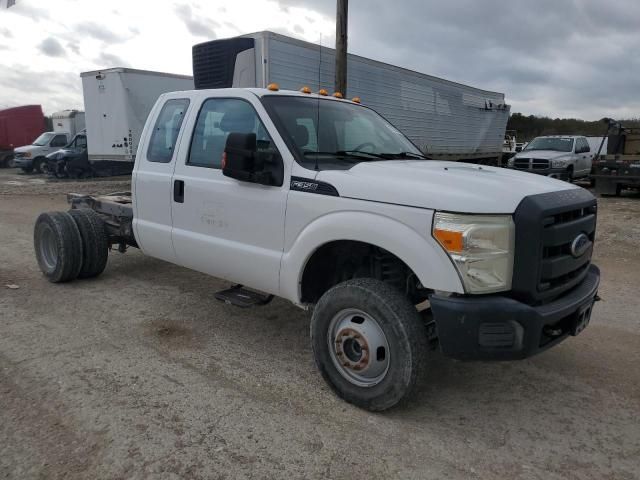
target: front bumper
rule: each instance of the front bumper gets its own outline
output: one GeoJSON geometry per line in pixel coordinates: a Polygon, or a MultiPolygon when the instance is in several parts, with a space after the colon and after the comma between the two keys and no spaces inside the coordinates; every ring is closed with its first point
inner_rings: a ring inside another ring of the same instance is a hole
{"type": "Polygon", "coordinates": [[[567,168],[553,168],[535,169],[531,169],[517,168],[512,166],[508,168],[518,171],[538,174],[562,180],[568,180],[569,176],[567,168]]]}
{"type": "Polygon", "coordinates": [[[583,282],[561,297],[549,303],[538,306],[531,306],[511,298],[497,295],[477,297],[468,296],[448,297],[435,294],[429,298],[436,325],[441,350],[445,355],[462,360],[508,360],[525,358],[541,352],[559,343],[570,335],[577,335],[589,322],[592,307],[597,295],[600,278],[600,271],[595,265],[591,265],[583,282]]]}
{"type": "Polygon", "coordinates": [[[14,157],[14,166],[20,168],[30,168],[33,164],[33,159],[31,158],[18,157],[14,157]]]}

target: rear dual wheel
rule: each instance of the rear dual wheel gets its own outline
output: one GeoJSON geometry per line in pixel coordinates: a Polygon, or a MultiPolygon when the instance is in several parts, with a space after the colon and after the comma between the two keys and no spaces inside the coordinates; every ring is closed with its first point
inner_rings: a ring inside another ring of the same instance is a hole
{"type": "Polygon", "coordinates": [[[76,278],[88,278],[98,276],[105,269],[108,252],[108,240],[102,219],[93,211],[81,209],[68,212],[51,212],[41,214],[37,219],[34,231],[34,245],[37,262],[44,275],[50,282],[55,283],[67,282],[76,278]]]}

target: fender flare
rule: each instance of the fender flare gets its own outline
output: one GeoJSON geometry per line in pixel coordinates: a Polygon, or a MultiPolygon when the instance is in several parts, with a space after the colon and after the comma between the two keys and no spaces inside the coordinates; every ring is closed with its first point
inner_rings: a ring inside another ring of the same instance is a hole
{"type": "Polygon", "coordinates": [[[400,259],[413,271],[424,286],[430,289],[462,293],[464,289],[453,264],[442,248],[433,238],[424,236],[409,226],[393,218],[380,214],[358,211],[340,211],[322,216],[305,226],[292,243],[291,249],[282,255],[280,295],[296,304],[301,304],[301,284],[305,268],[312,257],[319,248],[328,243],[342,240],[366,243],[385,249],[400,259]]]}

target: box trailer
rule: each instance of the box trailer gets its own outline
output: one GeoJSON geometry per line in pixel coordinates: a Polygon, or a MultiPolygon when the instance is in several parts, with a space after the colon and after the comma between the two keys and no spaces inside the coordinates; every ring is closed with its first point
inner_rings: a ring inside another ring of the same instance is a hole
{"type": "MultiPolygon", "coordinates": [[[[510,107],[506,104],[504,94],[483,90],[355,55],[348,54],[348,97],[360,97],[362,102],[384,116],[413,141],[430,158],[470,161],[480,163],[498,163],[501,157],[504,138],[510,107]]],[[[239,87],[265,87],[270,83],[277,83],[281,89],[299,89],[305,85],[316,91],[321,88],[330,89],[334,86],[335,50],[267,31],[227,39],[209,41],[193,47],[193,70],[196,89],[239,87]]]]}
{"type": "Polygon", "coordinates": [[[68,133],[71,138],[81,131],[85,129],[85,113],[77,110],[63,110],[52,114],[53,131],[57,133],[68,133]]]}
{"type": "Polygon", "coordinates": [[[41,105],[27,105],[0,110],[0,167],[9,166],[13,159],[15,147],[30,144],[45,130],[45,121],[41,105]]]}
{"type": "Polygon", "coordinates": [[[172,91],[192,90],[194,86],[192,77],[188,76],[124,68],[111,68],[102,70],[81,73],[86,116],[86,124],[89,162],[97,173],[108,174],[129,173],[132,169],[141,133],[147,117],[156,101],[161,94],[172,91]]]}

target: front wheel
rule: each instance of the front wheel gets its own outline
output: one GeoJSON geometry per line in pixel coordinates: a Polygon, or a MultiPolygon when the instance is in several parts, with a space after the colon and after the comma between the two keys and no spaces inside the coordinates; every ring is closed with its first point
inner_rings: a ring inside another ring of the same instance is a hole
{"type": "Polygon", "coordinates": [[[323,377],[339,397],[355,405],[373,411],[381,411],[392,407],[409,395],[416,385],[419,371],[424,363],[427,347],[426,329],[418,312],[405,296],[391,286],[379,280],[362,278],[339,283],[324,294],[314,310],[311,325],[311,340],[316,363],[323,377]]]}
{"type": "Polygon", "coordinates": [[[42,158],[35,158],[33,162],[33,170],[37,173],[43,173],[43,172],[42,168],[44,163],[46,163],[46,159],[42,158]]]}

